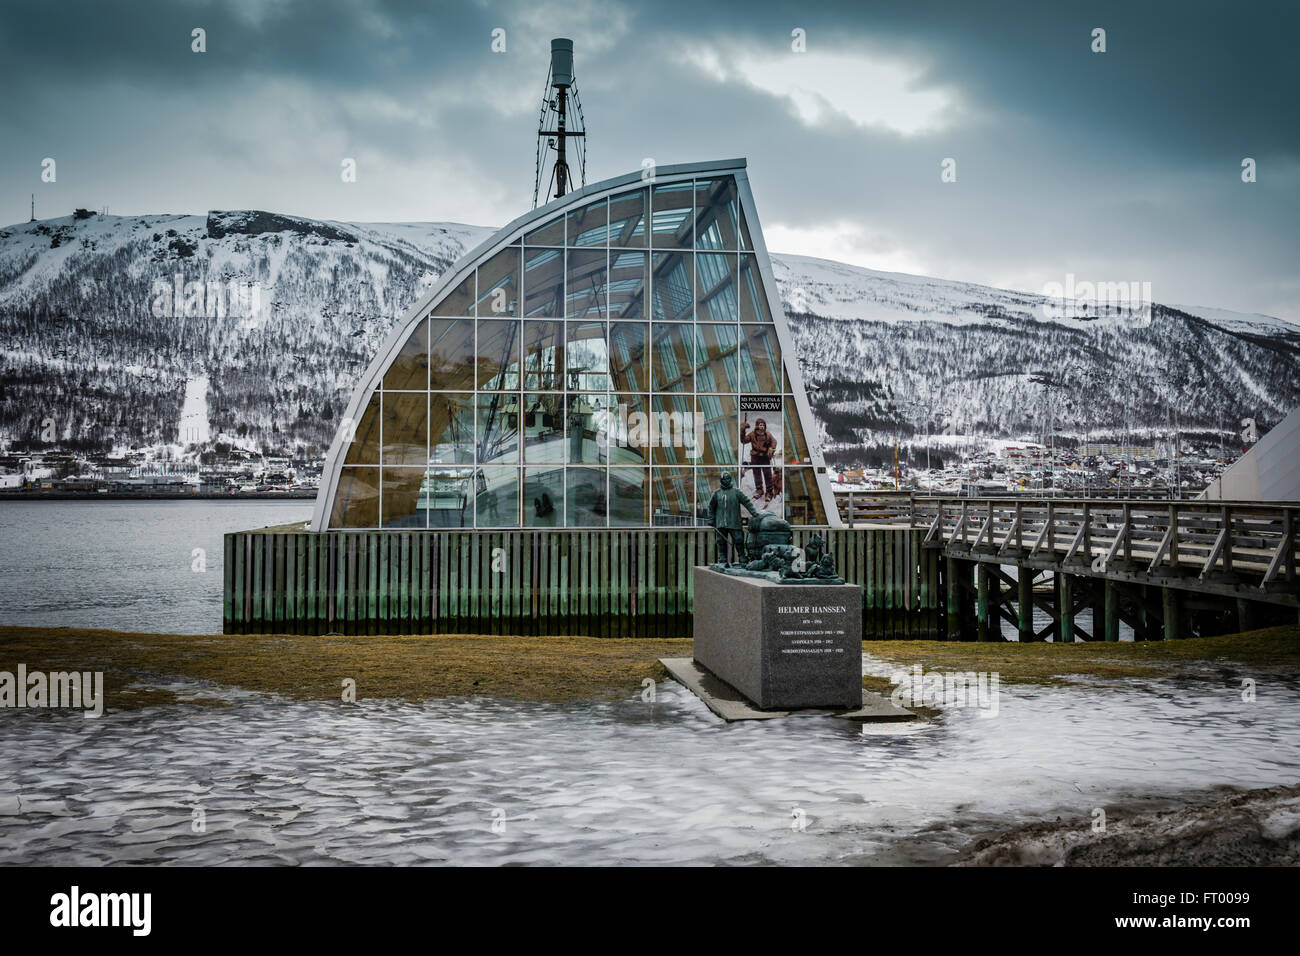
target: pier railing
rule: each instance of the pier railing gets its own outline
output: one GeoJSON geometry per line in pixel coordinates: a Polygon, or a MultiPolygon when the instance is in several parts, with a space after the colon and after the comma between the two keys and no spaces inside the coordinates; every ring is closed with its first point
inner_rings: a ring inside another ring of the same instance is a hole
{"type": "Polygon", "coordinates": [[[1005,555],[1010,561],[1043,558],[1060,565],[1102,574],[1114,566],[1140,570],[1148,574],[1192,575],[1200,579],[1248,577],[1262,588],[1296,584],[1300,553],[1300,503],[1275,503],[1093,498],[969,498],[887,493],[842,496],[841,514],[847,524],[900,524],[925,531],[924,545],[973,556],[1005,555]]]}

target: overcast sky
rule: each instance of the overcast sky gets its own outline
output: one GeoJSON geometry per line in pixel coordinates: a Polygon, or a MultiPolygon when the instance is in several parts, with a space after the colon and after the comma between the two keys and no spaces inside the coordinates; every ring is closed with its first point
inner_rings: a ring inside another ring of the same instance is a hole
{"type": "Polygon", "coordinates": [[[536,123],[552,36],[574,38],[577,80],[590,133],[587,182],[638,169],[645,157],[662,164],[745,155],[770,249],[1036,292],[1072,273],[1081,281],[1150,281],[1156,301],[1256,311],[1300,321],[1300,86],[1297,75],[1300,5],[1291,2],[931,3],[616,2],[609,0],[442,3],[435,0],[113,0],[0,2],[0,223],[26,221],[32,191],[40,218],[67,215],[76,205],[129,214],[252,208],[351,221],[444,220],[500,226],[531,207],[536,123]],[[357,160],[357,182],[342,183],[339,164],[347,156],[357,160]],[[57,162],[57,183],[40,181],[45,157],[57,162]],[[206,30],[207,53],[190,51],[195,27],[206,30]],[[1245,157],[1257,161],[1257,183],[1241,182],[1245,157]],[[945,158],[956,160],[956,183],[940,182],[945,158]],[[491,51],[493,29],[505,29],[506,53],[491,51]],[[1091,52],[1097,27],[1105,29],[1106,53],[1091,52]],[[806,53],[791,50],[795,29],[805,31],[806,53]]]}

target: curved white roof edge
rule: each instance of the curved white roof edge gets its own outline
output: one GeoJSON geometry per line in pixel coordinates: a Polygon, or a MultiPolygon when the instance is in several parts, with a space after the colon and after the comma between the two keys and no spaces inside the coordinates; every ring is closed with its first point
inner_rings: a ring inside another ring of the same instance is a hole
{"type": "MultiPolygon", "coordinates": [[[[417,320],[450,289],[454,288],[481,262],[523,236],[537,222],[551,219],[570,207],[638,185],[650,186],[707,175],[734,175],[740,200],[782,352],[784,364],[807,443],[819,495],[830,527],[843,527],[826,475],[823,454],[810,432],[813,421],[793,342],[777,291],[771,264],[746,173],[747,159],[733,159],[656,166],[648,178],[644,169],[590,184],[520,216],[463,255],[446,271],[433,288],[408,309],[386,337],[356,386],[342,421],[359,424],[361,413],[395,355],[404,346],[417,320]]],[[[336,432],[326,459],[310,525],[310,531],[325,531],[350,437],[343,439],[349,430],[341,427],[336,432]]]]}
{"type": "Polygon", "coordinates": [[[1294,502],[1300,500],[1300,407],[1293,409],[1242,456],[1206,487],[1197,498],[1208,500],[1243,503],[1278,502],[1294,502]]]}

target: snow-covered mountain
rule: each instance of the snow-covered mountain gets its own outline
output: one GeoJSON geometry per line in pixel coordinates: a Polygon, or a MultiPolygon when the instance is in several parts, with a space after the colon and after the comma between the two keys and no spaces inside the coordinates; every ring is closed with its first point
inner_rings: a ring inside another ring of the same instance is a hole
{"type": "MultiPolygon", "coordinates": [[[[0,437],[32,440],[53,432],[56,443],[86,449],[202,438],[202,392],[211,434],[237,435],[251,446],[310,455],[323,451],[356,379],[395,320],[456,259],[492,232],[486,228],[447,223],[331,223],[249,210],[194,216],[75,216],[0,229],[0,437]],[[219,293],[228,307],[219,318],[212,304],[219,293]],[[237,293],[259,290],[258,302],[237,293]]],[[[774,267],[827,451],[852,461],[863,449],[929,431],[1003,438],[1038,438],[1049,418],[1057,434],[1163,435],[1176,413],[1182,431],[1237,432],[1246,416],[1266,427],[1300,402],[1300,327],[1275,318],[1191,307],[1154,306],[1149,324],[1091,315],[1049,321],[1042,312],[1044,297],[952,281],[880,272],[816,258],[774,255],[774,267]]]]}
{"type": "Polygon", "coordinates": [[[1272,317],[1198,307],[1153,305],[1149,318],[1132,318],[1080,307],[1073,317],[1045,318],[1045,296],[937,279],[882,272],[819,259],[776,255],[774,269],[792,325],[802,368],[817,389],[811,397],[830,450],[838,446],[887,446],[897,433],[904,441],[928,431],[944,435],[1042,439],[1047,427],[1058,435],[1089,436],[1095,441],[1164,442],[1175,425],[1183,433],[1237,435],[1248,417],[1263,431],[1300,403],[1300,326],[1272,317]]]}
{"type": "Polygon", "coordinates": [[[75,216],[8,227],[0,232],[0,433],[9,438],[38,439],[53,421],[56,443],[86,449],[116,444],[178,442],[194,436],[179,424],[188,382],[207,376],[207,411],[211,432],[236,436],[249,445],[317,455],[327,446],[354,382],[399,314],[465,251],[491,230],[451,223],[380,224],[325,222],[258,212],[213,212],[205,216],[75,216]],[[218,307],[225,293],[258,290],[233,309],[218,307]],[[181,297],[159,294],[157,283],[181,287],[181,297]],[[197,290],[200,308],[186,308],[197,290]]]}

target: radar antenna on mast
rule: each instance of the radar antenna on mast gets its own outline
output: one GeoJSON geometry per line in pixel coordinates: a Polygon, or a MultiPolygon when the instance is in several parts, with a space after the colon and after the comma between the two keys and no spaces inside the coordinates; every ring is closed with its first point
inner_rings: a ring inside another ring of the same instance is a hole
{"type": "Polygon", "coordinates": [[[578,188],[585,185],[585,122],[573,70],[573,43],[570,39],[556,38],[551,41],[551,63],[541,105],[536,157],[533,207],[556,198],[562,197],[573,188],[574,179],[567,139],[574,138],[572,154],[576,159],[579,183],[578,188]]]}

